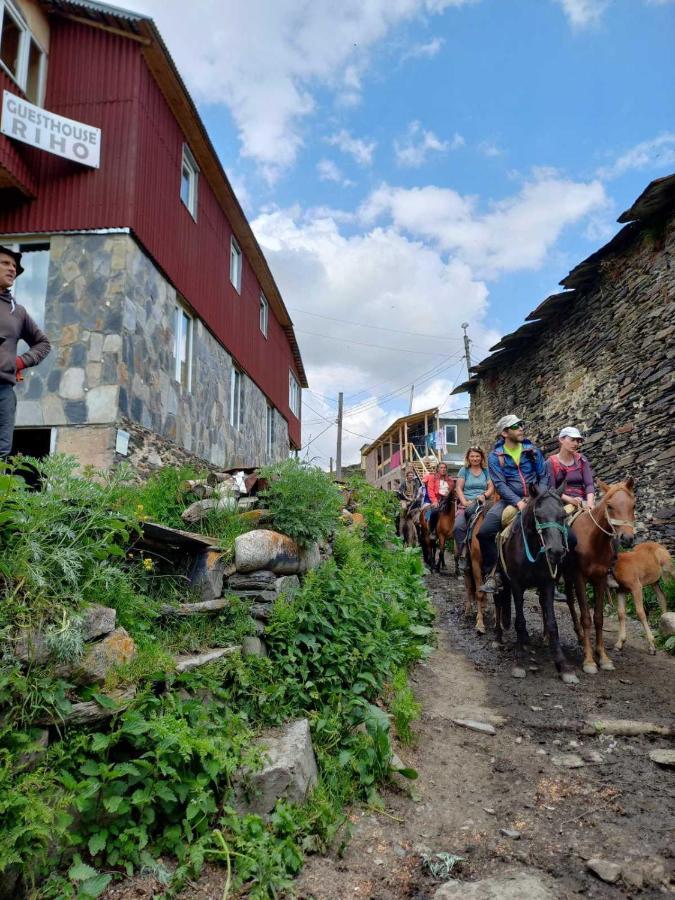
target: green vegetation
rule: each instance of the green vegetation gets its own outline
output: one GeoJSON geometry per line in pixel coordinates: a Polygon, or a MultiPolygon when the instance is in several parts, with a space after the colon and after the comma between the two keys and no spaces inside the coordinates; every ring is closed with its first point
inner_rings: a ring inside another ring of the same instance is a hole
{"type": "MultiPolygon", "coordinates": [[[[34,897],[87,899],[101,895],[112,879],[142,869],[157,874],[170,898],[209,858],[226,865],[232,890],[245,885],[248,897],[277,897],[300,869],[305,853],[340,847],[348,835],[344,808],[350,802],[380,803],[378,788],[390,777],[391,730],[404,742],[412,740],[411,722],[420,711],[407,685],[407,669],[429,653],[432,612],[425,593],[419,554],[405,551],[393,534],[391,498],[359,481],[352,488],[365,525],[356,532],[339,525],[340,496],[327,475],[292,461],[266,470],[266,499],[276,526],[303,543],[333,535],[334,557],[308,575],[293,598],[276,602],[266,635],[268,658],[229,656],[183,675],[171,674],[173,655],[238,642],[253,629],[247,604],[236,598],[216,616],[185,619],[161,618],[162,606],[192,599],[184,574],[132,547],[145,517],[180,527],[180,513],[187,501],[179,485],[192,471],[165,469],[140,486],[125,472],[79,478],[72,460],[58,457],[31,462],[43,484],[40,492],[29,491],[17,469],[0,471],[0,632],[5,650],[0,665],[0,879],[16,878],[34,897]],[[257,764],[252,739],[261,728],[304,716],[310,721],[320,776],[310,800],[301,808],[280,801],[269,821],[233,810],[233,775],[239,769],[257,764]],[[112,673],[103,689],[73,687],[58,666],[77,661],[83,652],[82,614],[93,601],[112,607],[137,644],[138,656],[112,673]],[[22,667],[11,651],[15,639],[36,629],[47,635],[48,665],[22,667]],[[64,727],[63,720],[75,701],[94,699],[114,714],[94,729],[64,727]],[[105,692],[134,684],[137,696],[126,709],[118,709],[105,692]],[[45,721],[53,721],[48,749],[39,741],[45,721]],[[176,860],[170,873],[159,860],[176,860]]],[[[250,519],[227,512],[204,524],[218,530],[227,551],[237,534],[251,527],[250,519]]]]}
{"type": "Polygon", "coordinates": [[[305,545],[325,538],[332,534],[336,528],[342,506],[340,492],[334,483],[322,470],[305,464],[295,459],[288,459],[280,463],[262,468],[260,474],[267,483],[267,488],[260,494],[265,504],[270,511],[275,529],[291,537],[300,545],[305,545]]]}

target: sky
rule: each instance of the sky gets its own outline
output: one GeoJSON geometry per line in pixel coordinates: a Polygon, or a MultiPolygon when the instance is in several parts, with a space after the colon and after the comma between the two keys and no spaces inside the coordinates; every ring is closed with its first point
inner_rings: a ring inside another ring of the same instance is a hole
{"type": "Polygon", "coordinates": [[[615,221],[652,179],[675,172],[675,0],[246,0],[194,0],[132,0],[129,5],[153,17],[179,67],[267,258],[293,320],[310,385],[303,393],[303,455],[325,467],[335,453],[337,392],[345,393],[343,463],[358,462],[360,447],[376,438],[392,420],[408,412],[412,384],[414,410],[436,406],[456,416],[468,415],[468,394],[450,395],[467,376],[461,324],[467,322],[473,364],[552,292],[570,269],[609,240],[619,227],[615,221]]]}

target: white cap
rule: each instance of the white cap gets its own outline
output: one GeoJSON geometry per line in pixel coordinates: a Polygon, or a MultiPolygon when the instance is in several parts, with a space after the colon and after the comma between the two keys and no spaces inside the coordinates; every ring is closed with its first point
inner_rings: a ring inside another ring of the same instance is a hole
{"type": "Polygon", "coordinates": [[[579,430],[575,427],[571,426],[567,426],[562,429],[559,434],[559,439],[566,437],[582,439],[584,437],[579,430]]]}
{"type": "Polygon", "coordinates": [[[511,414],[502,417],[497,424],[497,433],[500,434],[504,430],[522,421],[521,417],[511,414]]]}

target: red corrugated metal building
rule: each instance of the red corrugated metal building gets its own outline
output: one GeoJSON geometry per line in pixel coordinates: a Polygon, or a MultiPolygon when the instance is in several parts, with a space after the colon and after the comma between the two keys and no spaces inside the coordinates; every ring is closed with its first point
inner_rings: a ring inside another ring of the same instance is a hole
{"type": "Polygon", "coordinates": [[[291,320],[259,246],[223,170],[194,105],[151,19],[101,4],[76,0],[1,0],[4,45],[0,44],[0,89],[17,97],[30,99],[48,111],[101,130],[100,168],[91,168],[0,133],[0,236],[20,237],[126,229],[188,306],[286,421],[291,446],[300,447],[299,403],[289,396],[289,378],[306,388],[306,379],[291,320]],[[7,22],[13,25],[16,18],[43,52],[42,61],[31,43],[23,65],[7,51],[7,22]],[[240,291],[230,279],[231,246],[241,249],[240,291]],[[269,305],[267,335],[261,333],[261,304],[265,299],[269,305]]]}

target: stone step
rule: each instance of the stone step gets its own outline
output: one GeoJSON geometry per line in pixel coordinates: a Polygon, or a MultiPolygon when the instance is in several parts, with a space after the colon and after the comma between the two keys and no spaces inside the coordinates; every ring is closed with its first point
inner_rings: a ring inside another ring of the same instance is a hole
{"type": "Polygon", "coordinates": [[[241,645],[233,645],[227,647],[210,649],[195,655],[180,655],[176,657],[176,672],[181,673],[189,671],[231,654],[241,651],[241,645]]]}

